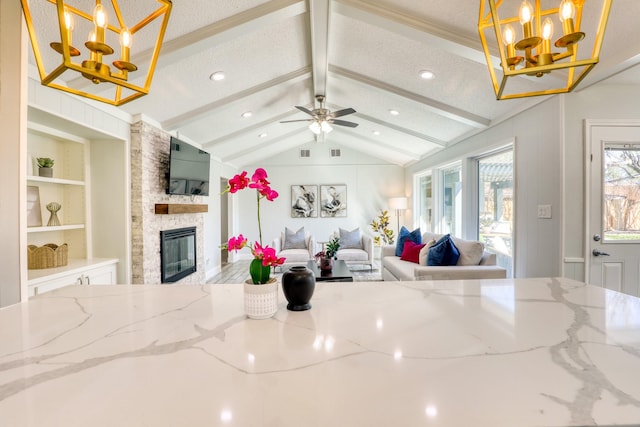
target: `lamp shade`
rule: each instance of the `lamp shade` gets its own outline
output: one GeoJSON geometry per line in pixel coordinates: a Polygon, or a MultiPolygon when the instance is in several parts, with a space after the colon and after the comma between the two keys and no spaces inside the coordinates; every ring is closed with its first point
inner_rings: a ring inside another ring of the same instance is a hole
{"type": "Polygon", "coordinates": [[[399,210],[403,210],[407,209],[408,204],[407,203],[407,198],[405,197],[395,197],[389,199],[389,208],[392,209],[399,210]]]}

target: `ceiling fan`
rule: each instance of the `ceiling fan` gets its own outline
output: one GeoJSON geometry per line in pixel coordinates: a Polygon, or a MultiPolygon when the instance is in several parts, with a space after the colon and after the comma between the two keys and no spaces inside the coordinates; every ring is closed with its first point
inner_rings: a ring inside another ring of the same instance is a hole
{"type": "Polygon", "coordinates": [[[331,132],[332,128],[331,125],[339,125],[354,128],[358,126],[357,123],[336,119],[340,117],[357,112],[352,108],[348,108],[332,112],[328,109],[324,108],[325,95],[316,95],[316,99],[321,107],[310,110],[302,106],[296,106],[296,108],[313,117],[308,119],[281,121],[280,123],[286,123],[306,121],[311,121],[309,129],[316,134],[320,134],[322,132],[327,133],[331,132]]]}

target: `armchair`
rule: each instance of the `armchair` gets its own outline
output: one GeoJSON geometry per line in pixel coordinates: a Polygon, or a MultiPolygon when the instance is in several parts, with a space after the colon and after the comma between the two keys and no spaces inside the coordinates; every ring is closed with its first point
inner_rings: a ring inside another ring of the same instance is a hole
{"type": "Polygon", "coordinates": [[[303,227],[296,232],[286,229],[280,236],[274,239],[272,245],[276,252],[278,257],[286,257],[284,266],[299,265],[306,265],[308,261],[314,259],[316,244],[314,236],[309,233],[304,231],[303,227]],[[287,240],[287,235],[290,238],[287,240]]]}
{"type": "Polygon", "coordinates": [[[346,230],[341,229],[338,233],[334,232],[331,237],[336,236],[340,239],[341,246],[336,255],[337,260],[343,260],[348,265],[368,265],[370,269],[373,269],[374,251],[374,245],[373,238],[367,235],[361,233],[358,228],[350,232],[346,230]]]}

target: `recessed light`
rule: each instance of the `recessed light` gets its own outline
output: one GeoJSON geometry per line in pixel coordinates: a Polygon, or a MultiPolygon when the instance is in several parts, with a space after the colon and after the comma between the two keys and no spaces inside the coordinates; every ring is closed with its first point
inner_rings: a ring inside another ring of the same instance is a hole
{"type": "Polygon", "coordinates": [[[252,112],[251,111],[247,111],[241,114],[243,115],[240,115],[244,118],[248,118],[252,116],[252,112]]]}
{"type": "Polygon", "coordinates": [[[268,136],[268,134],[266,133],[261,133],[260,135],[259,133],[259,138],[264,138],[268,136]]]}
{"type": "Polygon", "coordinates": [[[224,72],[220,71],[216,71],[210,75],[210,80],[215,81],[219,81],[224,80],[225,76],[224,72]]]}
{"type": "Polygon", "coordinates": [[[430,70],[421,70],[419,74],[421,78],[426,80],[430,80],[435,78],[435,74],[430,70]]]}
{"type": "Polygon", "coordinates": [[[376,130],[375,130],[371,132],[374,133],[372,134],[376,136],[380,135],[380,132],[376,130]]]}
{"type": "Polygon", "coordinates": [[[392,109],[391,110],[390,108],[389,113],[392,115],[396,116],[400,114],[399,111],[392,109]]]}

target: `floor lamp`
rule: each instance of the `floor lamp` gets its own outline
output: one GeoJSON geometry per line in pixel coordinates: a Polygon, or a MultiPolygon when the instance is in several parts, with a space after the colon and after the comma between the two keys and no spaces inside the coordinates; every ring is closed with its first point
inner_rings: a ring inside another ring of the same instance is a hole
{"type": "Polygon", "coordinates": [[[390,199],[389,200],[389,208],[394,210],[396,211],[397,223],[397,233],[399,234],[400,229],[399,228],[400,211],[406,210],[407,208],[407,198],[405,197],[395,197],[390,199]]]}

